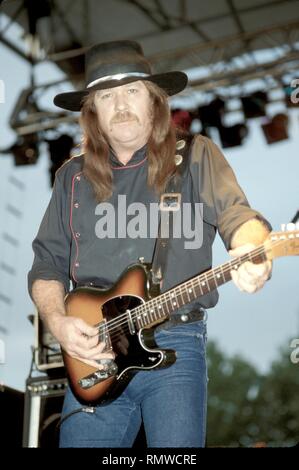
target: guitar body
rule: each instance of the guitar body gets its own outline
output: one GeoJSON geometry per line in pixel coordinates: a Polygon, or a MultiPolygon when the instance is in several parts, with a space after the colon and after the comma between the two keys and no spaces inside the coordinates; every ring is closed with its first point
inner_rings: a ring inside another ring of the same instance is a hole
{"type": "Polygon", "coordinates": [[[175,362],[175,352],[171,350],[160,350],[154,340],[154,328],[131,329],[130,316],[125,314],[148,300],[154,292],[150,281],[149,272],[146,265],[138,263],[127,268],[112,288],[106,289],[91,287],[79,287],[66,296],[66,315],[81,318],[91,325],[102,324],[105,332],[105,323],[109,322],[115,325],[107,338],[99,337],[99,341],[106,340],[107,346],[112,348],[116,356],[114,362],[117,367],[117,373],[107,378],[100,379],[93,385],[86,388],[82,388],[82,380],[96,372],[95,368],[71,357],[63,350],[63,358],[71,388],[78,400],[83,403],[94,404],[103,404],[113,400],[119,396],[136,372],[143,370],[150,370],[160,367],[166,367],[175,362]]]}
{"type": "Polygon", "coordinates": [[[92,287],[80,287],[71,292],[66,298],[66,315],[82,318],[91,325],[96,325],[99,329],[99,341],[105,341],[107,349],[112,348],[116,355],[115,361],[106,361],[104,370],[98,370],[72,358],[63,352],[64,361],[67,371],[70,385],[80,402],[103,404],[118,397],[135,373],[141,370],[150,370],[160,367],[167,367],[176,361],[175,350],[160,350],[154,340],[154,326],[166,320],[177,309],[207,294],[221,285],[231,280],[231,271],[238,268],[245,262],[259,263],[282,256],[299,255],[299,229],[288,232],[271,232],[266,241],[255,249],[222,265],[198,275],[161,294],[157,285],[152,283],[151,265],[142,262],[131,265],[126,269],[112,288],[106,290],[92,287]]]}

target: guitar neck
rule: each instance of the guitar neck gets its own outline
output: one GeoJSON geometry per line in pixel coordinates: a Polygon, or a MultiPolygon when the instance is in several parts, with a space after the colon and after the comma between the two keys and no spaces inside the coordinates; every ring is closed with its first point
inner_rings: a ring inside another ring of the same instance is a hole
{"type": "Polygon", "coordinates": [[[240,267],[244,262],[249,261],[256,263],[260,263],[266,260],[267,258],[264,246],[262,245],[244,255],[243,255],[215,268],[205,272],[171,289],[134,309],[134,316],[136,320],[136,327],[141,328],[148,326],[152,326],[166,319],[177,309],[212,291],[216,288],[231,280],[231,271],[240,267]]]}

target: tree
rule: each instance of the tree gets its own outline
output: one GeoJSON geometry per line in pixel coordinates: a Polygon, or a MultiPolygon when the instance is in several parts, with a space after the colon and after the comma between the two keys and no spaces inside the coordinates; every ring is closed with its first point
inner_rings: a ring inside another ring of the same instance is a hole
{"type": "Polygon", "coordinates": [[[255,405],[259,419],[260,439],[268,443],[269,446],[292,446],[298,443],[299,439],[299,402],[298,398],[299,386],[299,364],[292,363],[290,359],[290,348],[285,348],[280,350],[280,356],[277,361],[273,362],[270,372],[263,379],[261,386],[259,395],[257,397],[255,405]]]}
{"type": "Polygon", "coordinates": [[[209,343],[207,351],[209,376],[207,439],[207,446],[254,446],[261,442],[268,446],[286,446],[295,445],[299,439],[299,401],[297,397],[299,386],[299,364],[293,364],[290,359],[290,350],[286,348],[280,352],[278,359],[272,365],[268,374],[262,375],[247,361],[240,357],[229,357],[220,350],[213,341],[209,343]]]}

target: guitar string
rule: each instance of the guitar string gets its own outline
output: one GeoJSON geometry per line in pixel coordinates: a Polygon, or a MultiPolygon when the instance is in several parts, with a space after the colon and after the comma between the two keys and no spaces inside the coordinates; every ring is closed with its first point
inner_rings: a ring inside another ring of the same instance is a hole
{"type": "MultiPolygon", "coordinates": [[[[130,311],[130,316],[132,321],[141,319],[148,316],[148,312],[160,306],[163,311],[163,305],[168,307],[167,303],[170,302],[172,312],[181,306],[173,308],[173,304],[171,294],[174,291],[178,291],[177,296],[180,295],[184,301],[183,294],[187,294],[190,299],[187,292],[190,288],[195,295],[194,289],[197,288],[203,289],[200,286],[200,279],[207,284],[213,279],[215,283],[215,288],[218,286],[217,281],[215,276],[221,272],[225,283],[230,279],[225,279],[225,274],[230,273],[234,267],[243,263],[253,257],[256,257],[262,254],[265,255],[268,250],[263,244],[252,251],[212,269],[211,272],[203,273],[190,280],[186,281],[182,284],[160,295],[156,298],[152,299],[144,304],[139,305],[130,311]],[[165,296],[165,300],[160,298],[165,296]],[[154,308],[150,308],[149,304],[154,308]]],[[[101,322],[95,325],[98,329],[103,331],[103,333],[108,332],[111,340],[112,340],[120,336],[119,328],[123,325],[127,327],[122,329],[121,334],[131,331],[128,324],[128,313],[123,313],[116,318],[111,320],[104,324],[101,322]]],[[[271,248],[285,242],[288,238],[291,240],[295,238],[288,236],[285,238],[272,241],[271,248]]],[[[165,319],[169,316],[169,312],[161,318],[154,318],[153,323],[165,319]]],[[[194,299],[184,303],[183,305],[192,302],[194,299]]],[[[202,295],[196,295],[195,298],[199,297],[202,295]]],[[[209,289],[209,291],[214,289],[209,289]]]]}
{"type": "MultiPolygon", "coordinates": [[[[172,311],[180,307],[173,308],[172,301],[170,295],[173,290],[178,290],[182,291],[178,295],[185,293],[188,288],[187,286],[190,285],[193,291],[193,287],[200,287],[199,283],[199,279],[204,277],[207,282],[214,279],[215,283],[215,287],[217,287],[217,283],[214,274],[203,273],[188,281],[147,302],[136,307],[130,311],[131,317],[132,320],[137,319],[149,311],[149,302],[154,308],[160,305],[166,305],[170,302],[172,311]],[[165,300],[158,300],[161,296],[165,297],[165,300]]],[[[97,326],[105,332],[105,330],[112,334],[110,335],[110,339],[114,339],[115,337],[119,337],[119,329],[122,325],[126,325],[126,331],[123,329],[122,333],[130,331],[128,324],[128,317],[127,313],[119,315],[116,319],[109,320],[106,324],[99,323],[97,326]],[[114,337],[112,331],[114,330],[116,334],[114,337]]],[[[241,264],[253,256],[257,256],[264,253],[268,250],[262,245],[254,250],[231,261],[217,267],[213,269],[214,273],[221,270],[225,275],[232,270],[231,267],[241,264]],[[222,269],[225,265],[226,269],[222,269]]],[[[271,243],[273,247],[285,241],[285,239],[280,239],[271,243]]],[[[169,315],[169,313],[161,319],[166,319],[169,315]]],[[[200,297],[200,295],[196,295],[195,298],[200,297]]],[[[154,322],[160,319],[155,318],[154,322]]]]}
{"type": "MultiPolygon", "coordinates": [[[[144,304],[142,304],[130,311],[130,316],[132,321],[136,320],[142,323],[138,327],[147,326],[142,324],[147,319],[151,311],[154,319],[149,318],[151,320],[148,324],[152,323],[153,325],[161,323],[169,317],[173,311],[181,307],[178,300],[178,296],[181,296],[184,301],[181,305],[188,304],[205,294],[211,291],[218,286],[214,276],[201,274],[192,280],[187,282],[180,286],[176,286],[176,294],[171,295],[171,291],[161,294],[160,299],[152,299],[144,304]],[[203,281],[206,287],[211,280],[215,280],[215,288],[210,288],[204,293],[201,285],[203,281]],[[157,318],[157,308],[163,315],[157,318]],[[184,295],[188,297],[188,302],[184,300],[184,295]],[[200,289],[200,293],[196,294],[196,290],[200,289]],[[165,314],[165,310],[168,310],[167,314],[165,314]]],[[[99,328],[104,334],[105,330],[110,334],[111,340],[120,336],[120,334],[130,332],[130,328],[128,322],[128,313],[123,313],[115,319],[111,320],[105,324],[100,324],[99,328]],[[118,330],[122,327],[122,331],[118,330]]],[[[224,277],[232,269],[228,269],[222,273],[224,277]]],[[[226,283],[229,279],[225,279],[226,283]]]]}
{"type": "MultiPolygon", "coordinates": [[[[191,280],[187,281],[171,290],[167,291],[156,298],[152,299],[144,304],[139,305],[132,310],[130,312],[131,319],[139,319],[139,317],[150,309],[149,304],[153,305],[153,308],[165,305],[169,302],[171,303],[171,309],[174,310],[172,302],[171,293],[174,290],[182,291],[177,295],[182,295],[190,288],[194,293],[194,288],[199,287],[199,278],[205,278],[205,285],[211,280],[214,279],[217,288],[217,285],[215,275],[202,273],[191,280]],[[160,296],[165,297],[165,300],[158,300],[160,296]],[[137,313],[139,309],[140,313],[137,313]]],[[[101,327],[109,332],[113,331],[113,329],[117,329],[123,325],[128,323],[128,317],[127,313],[123,313],[116,318],[109,321],[105,324],[101,323],[95,326],[101,327]],[[108,327],[112,324],[115,328],[108,327]]],[[[224,275],[231,271],[234,266],[242,263],[249,258],[249,253],[217,267],[213,269],[214,273],[217,271],[222,271],[224,275]],[[229,266],[225,271],[221,266],[229,266]]],[[[250,257],[259,255],[264,253],[265,249],[260,247],[250,252],[250,257]]],[[[154,321],[156,321],[160,318],[155,318],[154,321]]],[[[194,298],[200,297],[198,294],[194,298]]],[[[163,316],[167,318],[168,314],[163,316]]]]}

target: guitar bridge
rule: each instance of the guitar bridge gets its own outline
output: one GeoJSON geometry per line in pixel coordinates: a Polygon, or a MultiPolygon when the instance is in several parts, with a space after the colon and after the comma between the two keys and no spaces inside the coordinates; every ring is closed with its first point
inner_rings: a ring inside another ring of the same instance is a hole
{"type": "Polygon", "coordinates": [[[117,374],[118,370],[117,364],[112,360],[108,359],[104,359],[98,362],[105,366],[104,367],[103,369],[100,369],[93,373],[89,375],[84,377],[78,381],[79,384],[83,389],[87,389],[117,374]]]}
{"type": "MultiPolygon", "coordinates": [[[[117,374],[118,370],[117,364],[115,363],[113,359],[103,359],[96,361],[101,365],[103,365],[103,369],[100,369],[87,376],[84,377],[77,382],[83,389],[87,389],[117,374]]],[[[99,324],[99,342],[105,342],[105,347],[103,351],[108,351],[112,349],[111,339],[106,325],[106,319],[102,319],[104,320],[99,324]]]]}

